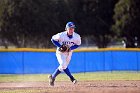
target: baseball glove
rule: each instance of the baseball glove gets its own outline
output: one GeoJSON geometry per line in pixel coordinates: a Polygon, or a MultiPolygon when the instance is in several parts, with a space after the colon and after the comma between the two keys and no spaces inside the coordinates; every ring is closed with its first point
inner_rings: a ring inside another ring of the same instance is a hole
{"type": "Polygon", "coordinates": [[[60,52],[69,52],[70,50],[69,46],[64,44],[60,46],[59,49],[60,52]]]}

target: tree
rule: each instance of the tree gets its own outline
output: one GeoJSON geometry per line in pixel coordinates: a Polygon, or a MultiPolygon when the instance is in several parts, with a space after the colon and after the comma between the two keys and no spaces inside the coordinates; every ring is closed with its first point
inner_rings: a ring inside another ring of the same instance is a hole
{"type": "Polygon", "coordinates": [[[91,37],[92,40],[91,41],[95,43],[96,43],[96,44],[99,48],[103,47],[107,47],[107,45],[110,41],[111,43],[112,34],[114,34],[115,33],[111,31],[110,28],[113,22],[112,18],[114,11],[113,13],[113,9],[115,5],[118,0],[77,0],[79,1],[75,0],[77,1],[73,1],[77,7],[76,7],[72,10],[74,10],[74,18],[76,21],[78,25],[77,31],[83,36],[87,37],[91,37]]]}
{"type": "Polygon", "coordinates": [[[69,16],[68,6],[67,6],[66,2],[65,2],[61,0],[8,0],[4,1],[4,0],[1,2],[5,4],[5,8],[2,9],[1,16],[0,15],[1,23],[0,27],[1,29],[1,34],[3,39],[11,44],[12,44],[17,47],[51,47],[50,40],[50,39],[53,34],[61,31],[64,30],[66,22],[69,20],[67,19],[72,19],[71,16],[69,16]]]}
{"type": "Polygon", "coordinates": [[[43,36],[44,38],[44,33],[40,33],[41,31],[45,31],[46,29],[46,20],[44,20],[45,17],[44,12],[46,7],[48,7],[49,6],[44,7],[44,3],[43,3],[39,0],[33,1],[35,0],[8,0],[5,2],[6,1],[2,1],[4,2],[6,6],[3,10],[3,12],[1,18],[1,23],[0,27],[1,29],[1,33],[4,39],[8,41],[8,42],[13,44],[14,46],[19,47],[37,47],[42,43],[39,43],[43,41],[43,45],[41,46],[44,46],[45,42],[43,36]]]}
{"type": "Polygon", "coordinates": [[[112,26],[113,20],[112,21],[113,10],[114,6],[117,0],[105,0],[107,1],[101,0],[1,0],[3,1],[5,5],[3,6],[2,11],[0,17],[1,22],[0,27],[1,31],[1,35],[4,41],[6,41],[11,44],[13,44],[17,47],[33,47],[42,48],[51,47],[53,46],[50,40],[52,35],[62,31],[65,30],[65,25],[68,21],[72,21],[75,22],[77,29],[76,27],[76,32],[77,32],[83,37],[91,37],[90,41],[95,43],[99,47],[106,47],[109,42],[111,42],[113,33],[110,29],[111,24],[112,26]]]}
{"type": "Polygon", "coordinates": [[[140,1],[138,0],[120,0],[116,5],[115,10],[114,8],[115,13],[114,17],[115,23],[112,27],[113,31],[116,33],[119,38],[125,38],[126,43],[126,47],[138,47],[139,45],[140,35],[139,37],[140,31],[139,23],[140,17],[140,10],[137,6],[139,3],[140,5],[140,1]],[[136,44],[137,43],[139,44],[136,44]]]}

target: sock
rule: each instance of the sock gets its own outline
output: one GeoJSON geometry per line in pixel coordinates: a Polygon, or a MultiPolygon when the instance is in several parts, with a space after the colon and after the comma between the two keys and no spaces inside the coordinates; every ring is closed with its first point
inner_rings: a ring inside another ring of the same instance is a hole
{"type": "Polygon", "coordinates": [[[61,73],[61,71],[57,68],[53,74],[52,73],[52,78],[55,79],[57,75],[61,73]]]}
{"type": "Polygon", "coordinates": [[[64,71],[69,77],[71,80],[74,80],[74,78],[71,74],[68,68],[67,67],[64,71]]]}

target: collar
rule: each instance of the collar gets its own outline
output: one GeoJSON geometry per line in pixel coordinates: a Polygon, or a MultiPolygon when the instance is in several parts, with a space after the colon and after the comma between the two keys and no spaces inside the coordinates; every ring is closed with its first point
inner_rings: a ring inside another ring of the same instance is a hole
{"type": "Polygon", "coordinates": [[[67,35],[70,39],[73,38],[73,35],[68,35],[67,33],[67,35]]]}

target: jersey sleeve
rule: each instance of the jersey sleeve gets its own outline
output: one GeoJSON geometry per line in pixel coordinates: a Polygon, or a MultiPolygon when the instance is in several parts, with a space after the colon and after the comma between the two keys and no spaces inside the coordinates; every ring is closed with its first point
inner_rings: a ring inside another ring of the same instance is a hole
{"type": "Polygon", "coordinates": [[[76,43],[77,45],[81,45],[81,39],[80,35],[78,35],[76,43]]]}
{"type": "Polygon", "coordinates": [[[73,50],[79,47],[79,45],[73,45],[75,46],[71,46],[70,49],[71,50],[73,50]]]}
{"type": "Polygon", "coordinates": [[[52,40],[59,41],[60,41],[61,37],[61,33],[59,33],[57,34],[52,36],[52,40]]]}
{"type": "Polygon", "coordinates": [[[52,39],[51,40],[52,42],[55,46],[60,47],[61,46],[59,42],[52,39]]]}

